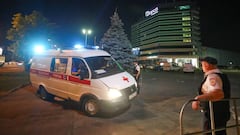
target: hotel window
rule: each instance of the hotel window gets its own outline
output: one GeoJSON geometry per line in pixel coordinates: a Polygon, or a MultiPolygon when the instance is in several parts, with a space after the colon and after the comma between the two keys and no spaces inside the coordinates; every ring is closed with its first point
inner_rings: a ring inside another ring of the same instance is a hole
{"type": "Polygon", "coordinates": [[[191,42],[191,39],[189,38],[185,38],[184,37],[183,42],[187,42],[187,43],[191,42]]]}
{"type": "Polygon", "coordinates": [[[191,37],[191,33],[185,33],[184,32],[183,37],[191,37]]]}
{"type": "Polygon", "coordinates": [[[191,26],[190,22],[182,22],[182,26],[191,26]]]}
{"type": "Polygon", "coordinates": [[[189,20],[191,20],[191,17],[189,16],[185,16],[187,17],[182,17],[183,22],[184,21],[189,20]]]}
{"type": "Polygon", "coordinates": [[[185,27],[187,28],[182,28],[183,31],[191,31],[191,28],[185,27]]]}

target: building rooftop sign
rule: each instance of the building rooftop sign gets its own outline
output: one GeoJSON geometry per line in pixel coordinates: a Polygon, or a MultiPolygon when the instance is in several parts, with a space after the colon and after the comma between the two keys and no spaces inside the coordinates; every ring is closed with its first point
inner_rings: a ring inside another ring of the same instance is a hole
{"type": "Polygon", "coordinates": [[[146,11],[145,13],[145,17],[152,16],[156,14],[157,12],[158,14],[158,7],[154,8],[154,9],[150,11],[146,11]]]}

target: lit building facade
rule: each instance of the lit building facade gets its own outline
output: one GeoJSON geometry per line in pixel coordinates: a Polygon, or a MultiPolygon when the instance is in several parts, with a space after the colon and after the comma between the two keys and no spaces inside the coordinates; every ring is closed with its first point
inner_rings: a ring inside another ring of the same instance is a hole
{"type": "Polygon", "coordinates": [[[131,42],[134,49],[137,50],[138,60],[142,63],[149,65],[158,65],[162,61],[166,61],[170,63],[177,63],[180,67],[185,63],[192,63],[196,67],[198,67],[198,59],[200,55],[201,46],[200,37],[200,26],[199,9],[194,3],[186,2],[182,2],[180,3],[170,3],[162,5],[157,6],[151,10],[145,12],[145,18],[135,24],[131,28],[131,42]]]}

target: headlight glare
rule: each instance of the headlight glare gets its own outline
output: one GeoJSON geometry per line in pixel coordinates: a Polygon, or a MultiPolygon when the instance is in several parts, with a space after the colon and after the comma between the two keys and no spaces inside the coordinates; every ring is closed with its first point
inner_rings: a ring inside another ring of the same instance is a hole
{"type": "Polygon", "coordinates": [[[119,90],[113,89],[109,89],[108,96],[112,99],[117,98],[122,96],[122,94],[119,90]]]}

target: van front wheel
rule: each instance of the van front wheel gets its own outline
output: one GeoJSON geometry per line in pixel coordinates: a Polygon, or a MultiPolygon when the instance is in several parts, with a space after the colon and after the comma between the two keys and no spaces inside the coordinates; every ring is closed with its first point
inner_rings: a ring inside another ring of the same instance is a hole
{"type": "Polygon", "coordinates": [[[44,87],[40,86],[37,92],[38,95],[41,99],[50,101],[54,99],[54,96],[46,91],[44,87]]]}
{"type": "Polygon", "coordinates": [[[83,103],[84,107],[84,113],[89,116],[96,116],[99,111],[99,105],[97,100],[92,98],[88,99],[85,99],[84,101],[84,105],[83,103]]]}

